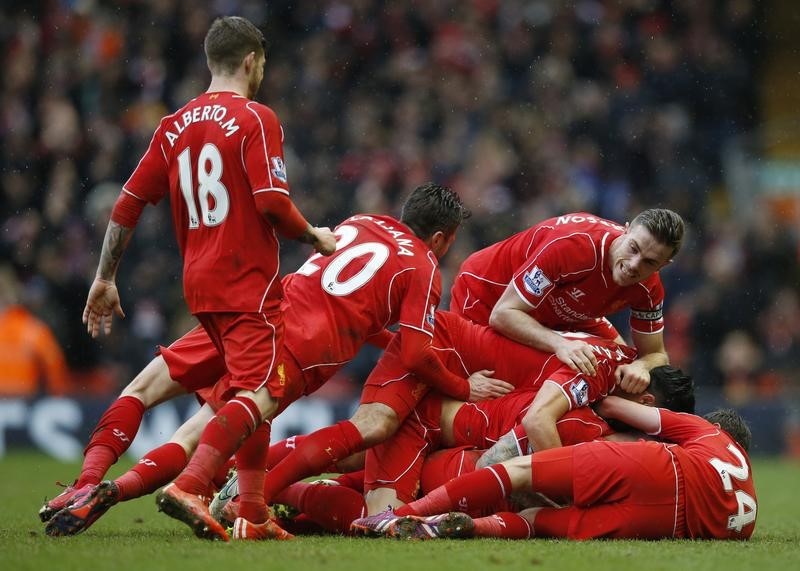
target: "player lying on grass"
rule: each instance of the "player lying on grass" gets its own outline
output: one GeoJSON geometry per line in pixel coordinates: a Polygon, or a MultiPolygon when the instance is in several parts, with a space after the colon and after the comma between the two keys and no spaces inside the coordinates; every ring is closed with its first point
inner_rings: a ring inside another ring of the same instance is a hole
{"type": "Polygon", "coordinates": [[[646,406],[616,397],[607,397],[599,407],[601,413],[663,440],[620,443],[598,441],[538,452],[475,471],[451,481],[410,504],[353,522],[354,529],[397,537],[428,537],[505,536],[500,528],[515,529],[518,537],[557,537],[575,539],[606,538],[652,539],[669,538],[717,539],[747,539],[752,535],[757,515],[757,503],[747,451],[750,441],[750,430],[739,414],[729,410],[716,411],[705,418],[646,406]],[[475,520],[465,514],[449,510],[476,509],[494,504],[517,491],[530,491],[569,502],[569,508],[532,508],[519,514],[505,513],[475,520]]]}
{"type": "MultiPolygon", "coordinates": [[[[480,447],[486,446],[485,439],[478,438],[477,428],[491,415],[496,439],[509,430],[518,419],[517,415],[524,408],[528,410],[521,417],[535,449],[540,450],[561,445],[555,423],[568,410],[587,405],[615,390],[616,380],[615,372],[618,365],[632,362],[636,357],[635,350],[605,339],[576,332],[567,334],[586,340],[597,354],[597,376],[591,377],[576,373],[565,365],[553,354],[536,350],[508,339],[488,327],[475,324],[454,313],[438,310],[434,316],[434,336],[432,346],[452,374],[464,376],[472,371],[489,370],[519,388],[536,389],[535,400],[532,392],[512,397],[518,411],[508,414],[508,403],[496,406],[496,415],[489,410],[495,406],[488,402],[481,403],[474,408],[464,407],[463,433],[476,436],[471,442],[480,447]]],[[[366,465],[366,485],[370,510],[374,513],[397,500],[392,489],[385,485],[402,480],[402,502],[414,499],[408,495],[415,490],[426,446],[425,437],[419,438],[420,434],[438,434],[440,413],[438,401],[434,398],[422,408],[422,421],[418,412],[403,429],[403,435],[382,446],[368,450],[366,465]]],[[[414,387],[413,393],[388,400],[398,417],[408,417],[415,403],[427,390],[427,386],[418,382],[398,357],[391,343],[368,379],[364,395],[374,388],[391,387],[403,380],[406,387],[414,387]]],[[[272,484],[284,465],[298,457],[303,470],[298,472],[301,477],[315,476],[331,463],[332,456],[322,456],[327,462],[312,464],[304,452],[308,449],[305,441],[267,476],[265,497],[273,500],[278,492],[293,482],[282,480],[279,486],[272,484]]],[[[693,400],[689,405],[675,403],[682,410],[693,410],[693,400]]],[[[456,411],[461,403],[456,403],[446,411],[456,411]]],[[[452,439],[453,446],[462,443],[452,439]]],[[[452,430],[448,422],[444,430],[452,430]]]]}
{"type": "MultiPolygon", "coordinates": [[[[595,439],[609,434],[606,424],[587,407],[612,393],[652,406],[660,406],[679,412],[694,412],[694,393],[691,378],[670,366],[657,367],[651,371],[649,391],[634,396],[621,390],[615,383],[615,368],[618,363],[626,363],[627,359],[614,359],[599,351],[595,378],[576,373],[554,358],[557,367],[538,378],[533,387],[516,391],[491,401],[464,403],[430,394],[417,408],[392,439],[367,451],[364,487],[371,514],[388,505],[394,506],[414,500],[419,489],[422,465],[427,455],[442,447],[472,446],[479,449],[489,448],[518,425],[526,429],[530,444],[525,444],[526,450],[538,451],[595,439]],[[533,439],[541,432],[554,433],[551,439],[533,439]]],[[[590,336],[586,341],[592,346],[602,347],[610,342],[590,336]]],[[[513,360],[523,370],[525,361],[520,351],[513,360]]],[[[526,346],[524,352],[539,353],[526,346]]]]}
{"type": "MultiPolygon", "coordinates": [[[[511,382],[533,384],[531,388],[519,389],[496,399],[472,403],[447,399],[433,392],[420,402],[395,435],[386,442],[368,450],[364,486],[372,495],[367,503],[374,514],[376,505],[396,505],[414,500],[419,489],[423,463],[429,454],[441,447],[469,446],[481,449],[488,447],[529,417],[532,410],[549,418],[558,433],[558,445],[589,441],[613,433],[609,426],[586,405],[615,390],[613,352],[603,353],[598,360],[598,376],[582,384],[586,390],[568,390],[576,375],[558,360],[504,338],[488,328],[476,325],[448,312],[437,312],[434,346],[443,350],[445,338],[453,359],[444,358],[449,367],[458,362],[462,366],[484,366],[486,353],[473,350],[482,347],[493,347],[510,358],[505,361],[515,365],[502,373],[512,375],[511,382]],[[538,408],[534,406],[544,396],[549,401],[552,393],[555,405],[538,408]],[[469,341],[477,342],[471,351],[469,341]],[[483,343],[494,337],[492,344],[483,343]]],[[[685,412],[695,410],[692,379],[668,365],[652,370],[650,391],[627,397],[685,412]]],[[[217,519],[232,521],[237,513],[235,483],[228,482],[224,493],[213,500],[211,510],[217,519]]],[[[589,341],[605,347],[615,344],[592,336],[589,341]]],[[[274,501],[302,507],[278,495],[274,501]]],[[[337,495],[337,491],[314,491],[315,495],[326,494],[337,495]]]]}
{"type": "MultiPolygon", "coordinates": [[[[281,370],[287,381],[287,393],[281,400],[279,412],[302,394],[308,394],[320,386],[356,354],[364,342],[371,341],[383,345],[390,336],[384,327],[399,322],[399,333],[392,339],[407,366],[442,391],[459,398],[484,399],[510,391],[512,386],[477,372],[468,379],[447,372],[430,347],[431,326],[427,318],[440,293],[437,257],[443,255],[453,238],[456,228],[467,214],[454,192],[438,185],[428,184],[416,188],[406,200],[400,222],[388,216],[355,215],[334,229],[339,240],[336,253],[329,259],[314,255],[297,272],[284,278],[285,347],[281,370]]],[[[152,404],[180,392],[205,390],[204,395],[212,402],[223,400],[228,387],[216,383],[224,366],[212,342],[199,327],[165,349],[133,383],[152,404]]],[[[131,402],[139,400],[126,394],[110,407],[92,435],[81,475],[76,485],[42,507],[42,519],[50,520],[59,509],[87,500],[110,465],[125,451],[141,421],[144,403],[132,410],[131,402]],[[125,439],[116,437],[122,431],[125,439]]],[[[195,443],[192,435],[210,413],[208,408],[180,429],[171,442],[147,454],[134,470],[141,483],[130,492],[139,496],[156,482],[168,482],[180,471],[195,443]]],[[[74,524],[66,515],[47,527],[55,534],[75,533],[74,524]]],[[[356,437],[361,429],[345,422],[336,426],[341,438],[356,437]]],[[[201,519],[210,525],[211,516],[201,510],[201,519]]]]}

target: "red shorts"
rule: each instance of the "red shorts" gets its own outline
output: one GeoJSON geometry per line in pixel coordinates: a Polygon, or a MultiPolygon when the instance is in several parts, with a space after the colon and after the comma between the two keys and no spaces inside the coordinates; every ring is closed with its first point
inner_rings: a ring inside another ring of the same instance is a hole
{"type": "Polygon", "coordinates": [[[429,386],[421,382],[404,368],[401,361],[399,351],[400,343],[390,343],[366,381],[362,391],[361,404],[381,403],[393,409],[401,423],[429,391],[429,386]]]}
{"type": "Polygon", "coordinates": [[[157,351],[163,358],[168,368],[171,379],[179,384],[189,392],[195,392],[201,389],[211,387],[226,373],[224,360],[217,350],[204,328],[200,324],[167,347],[159,346],[157,351]]]}
{"type": "MultiPolygon", "coordinates": [[[[296,361],[288,352],[284,351],[284,357],[278,365],[278,374],[286,379],[283,396],[279,398],[279,404],[278,408],[273,416],[277,416],[291,404],[305,394],[304,388],[303,373],[296,361]]],[[[217,410],[235,395],[238,390],[230,385],[231,376],[226,375],[212,386],[198,391],[197,396],[212,407],[212,409],[217,410]]]]}
{"type": "MultiPolygon", "coordinates": [[[[170,377],[190,392],[195,392],[203,402],[207,402],[216,410],[237,391],[230,384],[231,378],[225,375],[226,371],[223,359],[203,327],[199,325],[167,347],[160,346],[157,351],[164,359],[169,371],[170,377]]],[[[308,392],[302,370],[288,351],[283,351],[283,359],[278,366],[278,376],[282,374],[287,380],[283,397],[281,399],[277,415],[293,402],[308,392]]]]}
{"type": "Polygon", "coordinates": [[[498,284],[490,288],[497,291],[486,292],[487,284],[470,274],[460,272],[456,277],[451,288],[449,310],[481,325],[488,325],[490,316],[494,306],[505,290],[507,285],[498,284]]]}
{"type": "Polygon", "coordinates": [[[398,430],[390,439],[367,450],[365,462],[364,490],[368,491],[380,488],[393,488],[399,499],[405,503],[413,501],[419,493],[423,462],[428,454],[439,447],[441,432],[440,426],[441,408],[441,397],[431,394],[420,402],[416,409],[407,417],[398,430]]]}
{"type": "Polygon", "coordinates": [[[196,314],[198,318],[225,362],[227,382],[233,391],[243,390],[256,391],[265,386],[270,395],[276,398],[282,397],[285,390],[286,379],[279,365],[282,358],[284,337],[282,313],[278,311],[271,313],[254,313],[208,312],[196,314]]]}
{"type": "Polygon", "coordinates": [[[423,465],[421,476],[421,492],[425,494],[457,477],[475,470],[475,466],[483,451],[475,449],[469,446],[461,446],[453,448],[436,451],[427,456],[423,465]]]}
{"type": "Polygon", "coordinates": [[[538,390],[523,389],[515,391],[498,398],[470,403],[466,403],[460,407],[453,420],[453,433],[455,444],[460,447],[469,445],[479,448],[489,448],[500,438],[519,424],[530,406],[538,390]]]}
{"type": "Polygon", "coordinates": [[[555,499],[571,491],[574,506],[560,510],[555,515],[566,522],[565,527],[557,535],[577,539],[602,538],[630,538],[651,539],[685,536],[685,505],[682,476],[678,463],[666,444],[655,442],[614,443],[597,441],[569,447],[536,452],[532,457],[532,478],[534,490],[555,499]]]}

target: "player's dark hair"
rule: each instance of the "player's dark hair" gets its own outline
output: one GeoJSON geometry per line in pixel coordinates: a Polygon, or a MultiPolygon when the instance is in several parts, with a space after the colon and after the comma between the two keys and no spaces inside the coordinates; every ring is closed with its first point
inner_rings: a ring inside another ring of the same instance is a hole
{"type": "Polygon", "coordinates": [[[664,365],[650,369],[650,385],[648,390],[656,397],[656,406],[678,412],[695,413],[695,401],[694,386],[692,378],[679,369],[668,365],[664,365]]]}
{"type": "Polygon", "coordinates": [[[747,452],[750,448],[752,437],[751,431],[747,423],[739,413],[732,409],[719,409],[705,415],[704,418],[713,424],[717,424],[747,452]]]}
{"type": "Polygon", "coordinates": [[[429,182],[415,188],[408,197],[402,209],[401,221],[410,228],[421,240],[426,240],[439,231],[448,236],[455,232],[464,219],[471,217],[471,212],[463,204],[457,193],[445,186],[429,182]]]}
{"type": "Polygon", "coordinates": [[[672,253],[671,257],[675,256],[681,248],[685,230],[684,222],[680,215],[673,211],[666,209],[655,208],[646,210],[637,215],[631,223],[631,226],[640,225],[644,227],[659,243],[672,248],[672,253]]]}
{"type": "Polygon", "coordinates": [[[228,16],[216,18],[207,32],[204,42],[204,48],[209,68],[212,73],[231,75],[238,69],[247,53],[254,52],[258,55],[265,54],[266,43],[263,33],[247,19],[236,16],[228,16]]]}

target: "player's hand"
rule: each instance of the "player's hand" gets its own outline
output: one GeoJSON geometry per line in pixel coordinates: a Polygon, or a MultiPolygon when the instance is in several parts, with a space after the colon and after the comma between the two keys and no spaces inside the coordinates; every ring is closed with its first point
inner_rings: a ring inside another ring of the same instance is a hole
{"type": "Polygon", "coordinates": [[[87,327],[87,331],[94,339],[98,336],[101,330],[107,335],[111,334],[112,324],[112,317],[115,312],[120,318],[124,318],[125,314],[121,307],[118,291],[115,282],[96,278],[91,286],[83,313],[82,321],[87,327]]]}
{"type": "Polygon", "coordinates": [[[558,359],[575,371],[591,376],[596,375],[597,359],[590,345],[582,341],[564,339],[556,349],[555,353],[558,359]]]}
{"type": "Polygon", "coordinates": [[[650,375],[649,371],[645,365],[639,361],[635,361],[632,363],[618,366],[615,372],[615,377],[617,385],[624,391],[634,394],[639,394],[645,391],[649,387],[650,381],[650,375]]]}
{"type": "Polygon", "coordinates": [[[492,378],[493,370],[482,370],[471,374],[468,380],[470,387],[469,401],[472,402],[494,398],[507,394],[513,390],[514,386],[506,382],[499,379],[492,378]]]}
{"type": "Polygon", "coordinates": [[[312,244],[317,252],[325,256],[329,256],[336,251],[336,239],[334,233],[327,227],[314,227],[312,231],[313,235],[313,239],[312,244]]]}

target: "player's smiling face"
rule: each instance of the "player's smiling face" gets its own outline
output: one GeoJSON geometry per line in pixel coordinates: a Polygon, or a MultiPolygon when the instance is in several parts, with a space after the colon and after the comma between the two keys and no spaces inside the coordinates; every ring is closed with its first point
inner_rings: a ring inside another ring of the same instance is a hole
{"type": "Polygon", "coordinates": [[[615,240],[610,249],[610,258],[613,280],[618,286],[628,286],[641,282],[666,265],[671,261],[672,248],[658,242],[644,226],[638,224],[632,227],[627,226],[625,232],[615,240]]]}

